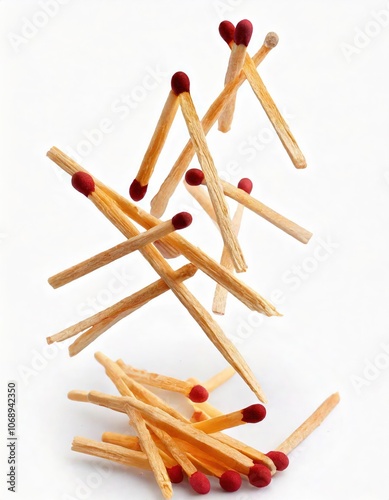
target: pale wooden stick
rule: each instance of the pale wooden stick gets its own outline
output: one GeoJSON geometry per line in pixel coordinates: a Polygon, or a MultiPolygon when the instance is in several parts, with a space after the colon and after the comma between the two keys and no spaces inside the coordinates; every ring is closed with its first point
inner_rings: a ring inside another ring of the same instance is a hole
{"type": "Polygon", "coordinates": [[[247,268],[240,245],[231,227],[231,221],[227,204],[219,182],[217,171],[206,141],[206,137],[192,100],[189,90],[189,81],[185,73],[176,73],[172,79],[173,91],[176,85],[176,80],[187,79],[182,88],[176,90],[179,94],[179,100],[182,112],[199,162],[205,177],[208,191],[216,216],[224,244],[228,249],[237,272],[244,272],[247,268]]]}
{"type": "MultiPolygon", "coordinates": [[[[190,163],[195,153],[191,139],[185,147],[166,178],[162,184],[158,192],[151,201],[151,213],[157,217],[161,217],[165,211],[169,200],[179,183],[190,163]]],[[[228,100],[234,96],[236,91],[247,78],[243,71],[234,80],[227,84],[219,95],[211,105],[207,112],[202,119],[202,125],[206,135],[217,120],[228,100]]],[[[275,47],[278,42],[278,36],[274,33],[269,33],[266,37],[263,45],[253,57],[254,64],[258,65],[262,62],[271,49],[275,47]]]]}
{"type": "Polygon", "coordinates": [[[146,454],[141,451],[137,451],[108,443],[103,443],[82,437],[77,436],[73,440],[71,449],[74,451],[106,459],[125,465],[147,470],[151,470],[146,454]]]}
{"type": "MultiPolygon", "coordinates": [[[[142,450],[147,456],[151,468],[157,483],[165,499],[173,497],[172,485],[159,451],[152,438],[145,422],[140,412],[135,408],[129,404],[124,406],[126,412],[130,419],[131,423],[137,432],[142,450]]],[[[94,354],[97,360],[105,369],[107,374],[119,391],[122,396],[129,396],[133,397],[133,393],[123,381],[121,377],[122,371],[120,367],[101,352],[94,354]]]]}
{"type": "Polygon", "coordinates": [[[209,394],[222,385],[226,382],[236,374],[235,370],[230,366],[228,366],[216,374],[206,381],[201,384],[208,390],[209,394]]]}
{"type": "Polygon", "coordinates": [[[107,318],[103,320],[99,323],[95,325],[79,336],[68,348],[69,355],[72,357],[76,355],[84,349],[89,345],[101,335],[119,321],[129,314],[126,312],[122,314],[117,316],[113,319],[107,318]]]}
{"type": "Polygon", "coordinates": [[[133,252],[146,245],[151,243],[176,230],[173,219],[163,222],[144,232],[94,256],[67,269],[49,278],[48,282],[54,289],[62,286],[118,259],[133,252]]]}
{"type": "Polygon", "coordinates": [[[192,186],[184,180],[183,183],[185,187],[189,193],[199,204],[207,214],[216,224],[217,228],[218,228],[216,216],[214,209],[208,194],[205,189],[201,186],[192,186]]]}
{"type": "Polygon", "coordinates": [[[325,419],[340,401],[339,393],[335,393],[330,396],[315,410],[313,414],[308,417],[289,437],[276,448],[276,451],[280,451],[286,454],[288,454],[294,449],[314,431],[325,419]]]}
{"type": "Polygon", "coordinates": [[[209,434],[216,433],[226,429],[246,424],[247,423],[256,423],[262,421],[266,413],[262,405],[252,405],[251,407],[214,417],[209,419],[194,423],[193,426],[209,434]]]}
{"type": "Polygon", "coordinates": [[[104,432],[102,435],[102,442],[113,444],[137,451],[141,451],[141,448],[138,437],[133,435],[122,434],[110,432],[104,432]]]}
{"type": "MultiPolygon", "coordinates": [[[[205,253],[190,243],[179,234],[175,232],[163,238],[163,244],[179,250],[187,259],[193,263],[206,274],[219,283],[251,309],[265,314],[269,316],[276,315],[280,315],[273,306],[256,292],[236,278],[233,274],[225,270],[205,253]]],[[[94,177],[95,184],[101,188],[118,206],[123,212],[136,222],[146,229],[154,226],[160,222],[159,220],[114,191],[106,186],[94,177]]],[[[54,146],[47,154],[49,158],[64,170],[72,175],[79,171],[87,173],[83,168],[72,159],[56,148],[54,146]]]]}
{"type": "Polygon", "coordinates": [[[136,202],[143,198],[148,186],[149,181],[151,177],[160,154],[174,119],[179,105],[177,97],[172,91],[170,91],[155,130],[151,140],[134,181],[131,186],[130,191],[131,196],[136,202]]]}
{"type": "MultiPolygon", "coordinates": [[[[154,298],[169,290],[169,288],[164,281],[160,279],[137,292],[100,312],[65,329],[58,333],[47,338],[47,343],[59,342],[72,337],[85,330],[94,326],[100,325],[105,320],[109,320],[113,321],[117,318],[121,319],[135,311],[154,298]]],[[[176,271],[174,275],[176,281],[183,281],[193,276],[198,269],[192,264],[187,264],[176,271]]],[[[91,335],[89,331],[88,339],[91,335]]]]}
{"type": "Polygon", "coordinates": [[[88,397],[88,391],[75,390],[71,390],[67,395],[69,400],[80,402],[89,402],[88,397]]]}
{"type": "Polygon", "coordinates": [[[174,437],[176,436],[199,447],[206,452],[210,453],[216,460],[220,460],[229,467],[243,474],[247,475],[253,464],[252,460],[234,449],[229,447],[203,432],[193,427],[193,425],[182,422],[175,419],[158,408],[155,408],[131,397],[118,397],[105,394],[95,391],[91,391],[88,395],[89,400],[95,404],[117,410],[128,404],[139,410],[145,418],[151,421],[174,437]]]}
{"type": "Polygon", "coordinates": [[[177,438],[173,438],[176,443],[182,448],[189,457],[191,461],[197,464],[205,473],[209,473],[215,477],[219,477],[229,468],[220,461],[211,460],[214,458],[207,453],[203,451],[198,447],[181,439],[177,438]]]}
{"type": "Polygon", "coordinates": [[[189,381],[185,381],[159,374],[137,369],[119,360],[117,363],[128,376],[139,383],[182,394],[190,399],[197,400],[196,395],[203,396],[205,401],[208,397],[208,392],[201,385],[196,383],[194,384],[189,381]]]}

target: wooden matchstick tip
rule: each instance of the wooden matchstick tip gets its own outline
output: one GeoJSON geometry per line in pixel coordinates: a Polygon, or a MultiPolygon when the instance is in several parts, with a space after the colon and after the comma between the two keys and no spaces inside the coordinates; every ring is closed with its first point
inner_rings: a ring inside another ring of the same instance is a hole
{"type": "Polygon", "coordinates": [[[205,474],[199,471],[197,471],[190,476],[189,481],[190,485],[193,489],[196,492],[200,494],[206,494],[210,492],[211,486],[209,480],[205,474]]]}
{"type": "Polygon", "coordinates": [[[267,48],[271,49],[277,46],[278,42],[279,42],[279,38],[277,34],[273,32],[269,32],[266,36],[265,39],[264,44],[267,48]]]}
{"type": "Polygon", "coordinates": [[[171,83],[171,87],[174,94],[178,95],[184,92],[190,92],[190,82],[189,78],[186,74],[186,73],[179,71],[181,72],[177,72],[172,76],[171,83]]]}
{"type": "Polygon", "coordinates": [[[91,193],[95,191],[95,184],[92,176],[85,172],[80,171],[73,174],[71,181],[73,187],[78,191],[88,197],[91,193]]]}
{"type": "Polygon", "coordinates": [[[242,44],[246,46],[247,47],[250,41],[252,34],[253,30],[253,26],[251,22],[249,20],[245,19],[238,23],[235,29],[234,38],[236,45],[240,45],[242,44]]]}
{"type": "Polygon", "coordinates": [[[142,186],[137,179],[134,179],[129,189],[129,193],[131,198],[135,201],[139,201],[142,200],[146,193],[148,186],[149,185],[142,186]]]}
{"type": "Polygon", "coordinates": [[[172,483],[177,484],[182,482],[184,478],[183,470],[181,465],[178,464],[166,469],[170,480],[172,483]]]}
{"type": "Polygon", "coordinates": [[[200,185],[203,181],[204,179],[204,175],[201,169],[192,168],[187,171],[185,175],[185,180],[187,184],[192,186],[196,186],[200,185]]]}
{"type": "Polygon", "coordinates": [[[242,421],[248,423],[257,423],[263,420],[266,416],[266,409],[263,405],[259,404],[255,404],[250,406],[249,406],[242,410],[242,421]]]}
{"type": "Polygon", "coordinates": [[[228,470],[221,475],[219,481],[221,488],[228,492],[234,492],[240,489],[240,488],[242,484],[242,480],[241,475],[237,472],[233,470],[228,470]]]}
{"type": "Polygon", "coordinates": [[[219,28],[219,33],[220,35],[227,44],[230,44],[234,39],[235,28],[233,24],[229,21],[225,20],[220,23],[219,28]]]}
{"type": "Polygon", "coordinates": [[[246,193],[250,194],[253,188],[253,184],[251,180],[247,178],[242,178],[239,182],[237,187],[240,189],[244,190],[246,193]]]}
{"type": "MultiPolygon", "coordinates": [[[[279,451],[271,451],[265,454],[267,455],[273,462],[277,470],[277,471],[281,471],[285,470],[288,466],[289,464],[289,460],[288,456],[284,453],[279,451]]],[[[254,463],[256,463],[255,460],[254,463]]]]}
{"type": "Polygon", "coordinates": [[[248,477],[250,484],[256,487],[260,488],[265,487],[269,485],[271,481],[271,472],[269,468],[262,464],[256,464],[251,467],[249,472],[248,477]]]}
{"type": "Polygon", "coordinates": [[[207,389],[200,385],[195,385],[191,390],[188,396],[188,397],[192,402],[197,403],[202,403],[208,400],[209,394],[207,390],[207,389]]]}
{"type": "Polygon", "coordinates": [[[192,217],[190,213],[186,212],[181,212],[172,217],[172,223],[175,229],[178,230],[188,227],[192,222],[192,217]]]}

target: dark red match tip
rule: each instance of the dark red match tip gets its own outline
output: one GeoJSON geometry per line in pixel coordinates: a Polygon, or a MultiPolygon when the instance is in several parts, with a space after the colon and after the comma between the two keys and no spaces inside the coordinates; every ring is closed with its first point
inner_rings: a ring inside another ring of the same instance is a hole
{"type": "Polygon", "coordinates": [[[230,469],[222,474],[219,480],[220,485],[225,491],[229,492],[233,492],[238,491],[242,484],[242,479],[239,473],[230,469]]]}
{"type": "Polygon", "coordinates": [[[181,212],[172,217],[172,223],[175,229],[178,230],[188,227],[192,222],[192,217],[190,213],[186,212],[181,212]]]}
{"type": "Polygon", "coordinates": [[[199,385],[195,385],[191,390],[188,396],[188,397],[192,402],[197,403],[202,403],[208,400],[209,394],[208,392],[203,386],[199,385]]]}
{"type": "Polygon", "coordinates": [[[184,92],[190,92],[190,82],[189,78],[186,74],[186,73],[179,71],[181,72],[177,72],[172,76],[171,83],[171,87],[174,94],[178,95],[184,92]]]}
{"type": "Polygon", "coordinates": [[[134,179],[129,189],[129,193],[131,197],[134,201],[138,201],[142,200],[146,193],[148,186],[149,185],[142,186],[137,179],[134,179]]]}
{"type": "Polygon", "coordinates": [[[189,185],[193,186],[197,186],[201,184],[204,179],[204,175],[201,169],[192,168],[187,171],[185,175],[185,180],[189,185]]]}
{"type": "Polygon", "coordinates": [[[252,188],[253,190],[253,185],[252,181],[248,178],[242,178],[239,182],[237,187],[240,189],[244,190],[246,193],[251,194],[252,188]]]}
{"type": "Polygon", "coordinates": [[[248,477],[250,484],[256,487],[260,488],[265,487],[269,485],[271,481],[271,471],[264,465],[260,464],[256,464],[251,467],[249,472],[248,477]]]}
{"type": "Polygon", "coordinates": [[[189,482],[194,491],[200,494],[206,494],[210,492],[211,486],[209,481],[207,477],[203,472],[197,471],[197,472],[193,473],[191,477],[189,478],[189,482]]]}
{"type": "Polygon", "coordinates": [[[251,22],[249,20],[245,19],[244,19],[237,24],[234,35],[234,40],[237,46],[242,44],[246,46],[247,47],[250,41],[252,34],[253,30],[253,26],[251,22]]]}
{"type": "Polygon", "coordinates": [[[227,44],[230,44],[234,39],[235,28],[233,24],[229,21],[225,20],[220,23],[219,28],[219,33],[220,35],[227,44]]]}
{"type": "Polygon", "coordinates": [[[178,464],[167,469],[167,472],[171,482],[175,484],[181,483],[183,481],[184,477],[183,470],[181,465],[178,464]]]}
{"type": "Polygon", "coordinates": [[[242,421],[246,422],[247,423],[256,423],[261,421],[265,418],[266,414],[266,409],[263,405],[259,404],[254,404],[242,410],[242,421]]]}
{"type": "Polygon", "coordinates": [[[289,459],[287,455],[282,452],[278,451],[271,451],[266,454],[266,456],[267,456],[272,460],[277,470],[278,471],[282,471],[286,469],[288,467],[289,463],[289,459]]]}
{"type": "Polygon", "coordinates": [[[91,193],[95,191],[95,184],[93,178],[88,173],[79,171],[73,174],[71,181],[73,187],[78,191],[88,197],[91,193]]]}

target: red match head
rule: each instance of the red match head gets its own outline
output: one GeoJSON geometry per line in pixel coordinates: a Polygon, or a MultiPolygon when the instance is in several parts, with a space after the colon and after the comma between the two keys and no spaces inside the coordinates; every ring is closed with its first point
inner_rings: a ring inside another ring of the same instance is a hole
{"type": "Polygon", "coordinates": [[[95,184],[93,178],[88,173],[79,171],[73,174],[71,181],[73,187],[78,191],[88,197],[91,193],[95,191],[95,184]]]}
{"type": "Polygon", "coordinates": [[[256,464],[251,467],[249,472],[248,477],[250,484],[256,487],[260,488],[265,487],[269,485],[271,481],[271,471],[264,465],[260,464],[256,464]]]}
{"type": "Polygon", "coordinates": [[[195,385],[191,390],[188,396],[189,399],[193,402],[198,403],[202,403],[206,401],[208,399],[209,395],[208,391],[202,386],[200,385],[195,385]]]}
{"type": "Polygon", "coordinates": [[[251,192],[253,188],[253,184],[251,180],[247,178],[242,178],[239,182],[237,187],[240,189],[244,190],[246,193],[251,194],[251,192]]]}
{"type": "Polygon", "coordinates": [[[211,486],[209,481],[207,477],[203,472],[198,471],[194,473],[193,473],[191,477],[189,478],[189,482],[194,491],[200,494],[205,494],[209,493],[211,486]]]}
{"type": "Polygon", "coordinates": [[[174,94],[178,95],[184,92],[190,92],[190,82],[189,78],[186,74],[186,73],[179,71],[181,72],[177,72],[172,76],[171,83],[171,87],[174,94]]]}
{"type": "Polygon", "coordinates": [[[272,460],[277,470],[278,471],[282,471],[286,469],[288,467],[289,463],[289,459],[287,455],[282,452],[278,451],[271,451],[266,454],[266,456],[267,456],[272,460]]]}
{"type": "Polygon", "coordinates": [[[227,21],[222,21],[219,26],[219,33],[223,39],[227,44],[230,44],[234,39],[235,28],[233,24],[229,21],[225,20],[227,21]]]}
{"type": "Polygon", "coordinates": [[[185,180],[189,185],[193,186],[197,186],[201,184],[204,179],[204,175],[201,169],[192,168],[187,171],[185,175],[185,180]]]}
{"type": "Polygon", "coordinates": [[[177,484],[183,481],[184,476],[182,466],[178,464],[167,469],[167,472],[171,482],[177,484]]]}
{"type": "Polygon", "coordinates": [[[181,212],[172,217],[172,223],[176,231],[187,227],[192,223],[192,217],[190,213],[186,212],[181,212]]]}
{"type": "Polygon", "coordinates": [[[239,473],[233,470],[229,470],[225,472],[224,472],[220,478],[219,481],[220,485],[225,491],[229,492],[233,492],[238,491],[242,484],[242,479],[239,473]]]}
{"type": "Polygon", "coordinates": [[[134,179],[129,189],[129,193],[131,197],[134,201],[140,201],[145,196],[148,186],[149,185],[141,186],[141,185],[137,179],[134,179]]]}
{"type": "Polygon", "coordinates": [[[247,423],[256,423],[261,421],[265,418],[266,414],[266,409],[263,405],[259,404],[254,404],[242,410],[242,421],[246,422],[247,423]]]}
{"type": "Polygon", "coordinates": [[[252,34],[253,30],[253,26],[251,22],[249,20],[245,19],[238,23],[235,29],[234,38],[236,45],[240,45],[242,44],[246,46],[247,47],[250,41],[252,34]]]}

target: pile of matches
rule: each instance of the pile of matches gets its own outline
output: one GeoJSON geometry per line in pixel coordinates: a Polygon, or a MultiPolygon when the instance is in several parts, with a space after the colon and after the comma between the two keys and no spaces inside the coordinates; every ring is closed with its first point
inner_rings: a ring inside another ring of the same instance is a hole
{"type": "Polygon", "coordinates": [[[184,381],[134,368],[120,360],[114,362],[99,351],[95,356],[121,395],[115,396],[95,391],[72,390],[68,395],[71,400],[91,403],[124,413],[128,416],[136,435],[107,432],[103,433],[101,442],[81,437],[75,437],[72,444],[72,450],[113,461],[124,465],[152,471],[164,498],[171,498],[173,493],[172,483],[181,483],[187,475],[190,487],[199,494],[208,494],[212,486],[207,476],[218,477],[221,488],[228,492],[236,492],[242,485],[242,477],[248,480],[250,485],[259,488],[268,486],[276,472],[285,470],[289,464],[288,454],[315,429],[338,403],[340,396],[336,393],[325,400],[317,410],[280,445],[273,451],[264,453],[222,432],[223,430],[248,423],[252,424],[260,422],[266,417],[266,408],[261,404],[256,404],[228,414],[224,414],[207,402],[209,393],[225,382],[236,372],[231,368],[225,369],[203,384],[194,379],[184,381]],[[145,385],[181,393],[186,396],[193,409],[192,416],[188,418],[145,387],[145,385]]]}
{"type": "MultiPolygon", "coordinates": [[[[159,120],[138,172],[129,189],[132,201],[114,191],[89,173],[71,158],[55,147],[48,152],[48,157],[71,176],[72,186],[90,200],[99,210],[126,237],[125,241],[51,277],[48,282],[56,289],[136,250],[145,258],[159,276],[158,280],[117,303],[47,338],[48,344],[78,336],[69,347],[69,354],[74,357],[113,325],[164,292],[171,290],[230,365],[233,372],[239,375],[262,403],[266,403],[266,397],[253,372],[211,314],[183,283],[200,270],[217,283],[211,311],[219,315],[225,313],[228,292],[232,294],[250,309],[269,316],[281,316],[275,307],[258,293],[237,278],[234,272],[245,272],[247,267],[238,238],[244,206],[305,245],[312,235],[309,231],[276,212],[251,195],[253,185],[249,178],[241,179],[237,187],[220,179],[205,137],[217,120],[219,131],[228,132],[233,119],[237,89],[247,80],[275,129],[294,166],[299,169],[306,167],[306,162],[289,128],[275,104],[257,71],[257,67],[278,43],[278,35],[269,32],[259,50],[252,58],[246,52],[252,33],[252,23],[244,19],[235,26],[226,20],[219,25],[219,32],[231,50],[223,89],[200,121],[191,97],[189,77],[181,71],[173,74],[170,90],[159,120]],[[186,212],[177,213],[170,220],[160,221],[179,182],[184,178],[184,186],[215,222],[224,244],[220,264],[178,233],[192,223],[192,215],[186,212]],[[180,106],[188,129],[189,140],[151,202],[150,213],[135,203],[144,198],[153,172],[177,111],[180,106]],[[176,271],[167,261],[180,255],[186,257],[188,263],[176,271]],[[227,197],[239,202],[234,215],[230,216],[227,197]],[[188,168],[195,154],[202,169],[188,168]],[[135,223],[145,229],[141,233],[135,223]]],[[[147,469],[152,469],[164,496],[168,498],[172,495],[171,482],[182,478],[182,470],[189,476],[192,487],[201,494],[209,491],[209,483],[204,473],[217,475],[224,490],[233,491],[240,487],[241,474],[248,477],[251,484],[261,487],[267,485],[275,471],[285,468],[287,460],[286,454],[320,422],[338,401],[338,395],[331,396],[308,421],[275,451],[265,455],[221,433],[227,427],[262,419],[265,415],[265,408],[259,404],[228,415],[223,415],[205,402],[209,387],[142,372],[98,354],[97,358],[102,364],[120,392],[120,397],[95,393],[71,392],[71,398],[95,403],[126,413],[139,436],[104,435],[104,443],[97,443],[81,438],[75,438],[73,449],[147,469]],[[195,404],[194,423],[170,407],[145,388],[140,383],[181,391],[195,404]]]]}

